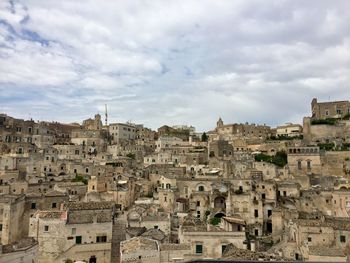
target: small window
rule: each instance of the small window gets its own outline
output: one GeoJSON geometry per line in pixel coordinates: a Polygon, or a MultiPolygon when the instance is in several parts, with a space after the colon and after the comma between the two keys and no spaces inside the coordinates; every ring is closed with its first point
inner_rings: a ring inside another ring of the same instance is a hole
{"type": "Polygon", "coordinates": [[[311,170],[311,161],[307,161],[307,169],[310,170],[311,170]]]}
{"type": "Polygon", "coordinates": [[[49,231],[49,226],[45,225],[44,227],[44,231],[47,232],[49,231]]]}
{"type": "Polygon", "coordinates": [[[311,242],[312,240],[312,238],[310,237],[308,237],[308,242],[311,242]]]}
{"type": "Polygon", "coordinates": [[[203,245],[201,244],[196,244],[196,254],[202,254],[203,252],[203,245]]]}
{"type": "Polygon", "coordinates": [[[76,244],[81,244],[82,242],[82,236],[76,236],[75,241],[76,244]]]}
{"type": "Polygon", "coordinates": [[[197,207],[201,206],[200,205],[200,201],[197,201],[196,204],[197,207]]]}
{"type": "Polygon", "coordinates": [[[227,246],[228,245],[222,245],[222,254],[223,254],[227,246]]]}
{"type": "Polygon", "coordinates": [[[204,186],[199,186],[198,189],[199,193],[200,192],[204,191],[204,186]]]}
{"type": "Polygon", "coordinates": [[[255,208],[254,213],[255,218],[257,218],[259,215],[257,208],[256,210],[255,208]]]}
{"type": "Polygon", "coordinates": [[[31,209],[36,209],[36,203],[31,203],[31,209]]]}
{"type": "Polygon", "coordinates": [[[346,241],[346,237],[343,235],[340,236],[340,241],[341,243],[345,243],[346,241]]]}
{"type": "Polygon", "coordinates": [[[103,235],[105,236],[97,236],[96,239],[96,243],[103,243],[107,242],[107,236],[103,235]]]}
{"type": "Polygon", "coordinates": [[[52,208],[57,208],[57,203],[52,203],[52,208]]]}
{"type": "Polygon", "coordinates": [[[158,229],[158,225],[154,225],[154,229],[158,229]]]}
{"type": "Polygon", "coordinates": [[[1,223],[0,225],[0,231],[2,231],[2,229],[3,225],[1,223]]]}
{"type": "Polygon", "coordinates": [[[301,170],[302,169],[302,165],[301,161],[298,161],[298,170],[301,170]]]}

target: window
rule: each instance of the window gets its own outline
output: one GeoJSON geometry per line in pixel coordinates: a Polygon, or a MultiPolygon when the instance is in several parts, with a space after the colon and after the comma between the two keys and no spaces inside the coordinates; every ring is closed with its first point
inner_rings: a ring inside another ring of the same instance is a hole
{"type": "Polygon", "coordinates": [[[256,237],[257,236],[259,235],[259,233],[258,228],[257,230],[256,228],[254,232],[256,233],[254,233],[256,237]]]}
{"type": "Polygon", "coordinates": [[[307,161],[307,169],[310,170],[311,170],[311,161],[307,161]]]}
{"type": "Polygon", "coordinates": [[[198,208],[200,205],[200,201],[197,201],[196,204],[198,208]]]}
{"type": "Polygon", "coordinates": [[[199,193],[200,192],[204,191],[204,186],[199,186],[198,189],[199,193]]]}
{"type": "Polygon", "coordinates": [[[195,250],[196,248],[196,254],[202,254],[203,252],[203,245],[201,244],[196,244],[195,250]]]}
{"type": "Polygon", "coordinates": [[[269,218],[272,214],[272,210],[268,209],[267,211],[267,215],[269,218]]]}
{"type": "Polygon", "coordinates": [[[255,218],[257,218],[259,215],[257,208],[256,210],[255,208],[254,213],[255,218]]]}
{"type": "Polygon", "coordinates": [[[228,245],[222,245],[222,254],[223,254],[227,246],[228,245]]]}
{"type": "Polygon", "coordinates": [[[300,162],[299,160],[297,164],[298,166],[298,170],[301,170],[302,168],[301,160],[300,162]]]}
{"type": "Polygon", "coordinates": [[[47,232],[49,231],[49,226],[45,225],[44,227],[44,231],[47,232]]]}
{"type": "Polygon", "coordinates": [[[36,203],[31,203],[31,209],[36,209],[36,203]]]}
{"type": "Polygon", "coordinates": [[[346,237],[343,235],[340,236],[340,241],[341,243],[345,243],[346,241],[346,237]]]}
{"type": "Polygon", "coordinates": [[[329,111],[327,109],[325,112],[326,117],[327,116],[329,115],[329,111]]]}
{"type": "Polygon", "coordinates": [[[76,244],[81,244],[82,242],[82,236],[76,236],[75,241],[76,244]]]}
{"type": "Polygon", "coordinates": [[[104,236],[97,236],[96,239],[96,243],[102,243],[107,242],[107,236],[103,235],[104,236]]]}
{"type": "Polygon", "coordinates": [[[154,229],[158,229],[158,225],[154,225],[154,229]]]}
{"type": "Polygon", "coordinates": [[[57,208],[57,203],[52,203],[52,208],[57,208]]]}
{"type": "Polygon", "coordinates": [[[308,237],[308,242],[311,242],[312,240],[312,238],[310,237],[308,237]]]}
{"type": "Polygon", "coordinates": [[[2,226],[4,225],[0,224],[0,231],[2,231],[2,226]]]}
{"type": "Polygon", "coordinates": [[[262,195],[262,199],[266,199],[266,194],[264,192],[262,195]]]}

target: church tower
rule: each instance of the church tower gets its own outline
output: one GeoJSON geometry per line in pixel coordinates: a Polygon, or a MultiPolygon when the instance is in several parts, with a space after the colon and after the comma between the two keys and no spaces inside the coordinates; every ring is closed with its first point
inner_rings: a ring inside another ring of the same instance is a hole
{"type": "Polygon", "coordinates": [[[222,127],[224,124],[221,118],[221,116],[217,122],[217,127],[222,127]]]}

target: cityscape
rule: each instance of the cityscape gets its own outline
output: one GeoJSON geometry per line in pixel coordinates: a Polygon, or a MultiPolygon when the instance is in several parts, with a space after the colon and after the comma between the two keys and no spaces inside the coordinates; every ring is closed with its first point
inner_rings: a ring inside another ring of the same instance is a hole
{"type": "Polygon", "coordinates": [[[211,131],[197,133],[195,127],[183,125],[171,126],[163,125],[155,131],[140,124],[128,123],[109,123],[107,108],[104,117],[98,114],[79,123],[68,124],[18,119],[4,114],[0,114],[0,223],[2,262],[45,262],[182,262],[203,259],[240,260],[264,260],[347,261],[349,253],[350,223],[350,183],[348,179],[350,172],[350,101],[319,102],[316,98],[311,101],[310,115],[302,119],[303,125],[289,123],[276,127],[245,123],[226,124],[220,117],[211,131]]]}
{"type": "Polygon", "coordinates": [[[0,263],[162,263],[297,262],[350,262],[350,0],[344,0],[182,0],[122,1],[100,0],[0,0],[0,263]]]}

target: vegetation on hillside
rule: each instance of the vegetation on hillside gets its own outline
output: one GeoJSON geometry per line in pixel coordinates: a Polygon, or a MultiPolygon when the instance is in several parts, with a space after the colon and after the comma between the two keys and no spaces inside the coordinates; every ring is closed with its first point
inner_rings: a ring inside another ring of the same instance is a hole
{"type": "Polygon", "coordinates": [[[337,119],[332,118],[329,118],[325,119],[319,119],[311,120],[311,125],[335,125],[337,121],[337,119]]]}
{"type": "Polygon", "coordinates": [[[76,175],[74,179],[72,179],[72,182],[82,182],[86,185],[88,184],[88,180],[82,176],[80,175],[76,175]]]}
{"type": "Polygon", "coordinates": [[[284,167],[287,163],[287,154],[283,151],[278,151],[275,156],[270,156],[262,153],[255,155],[255,161],[262,161],[272,163],[278,166],[279,167],[284,167]]]}

